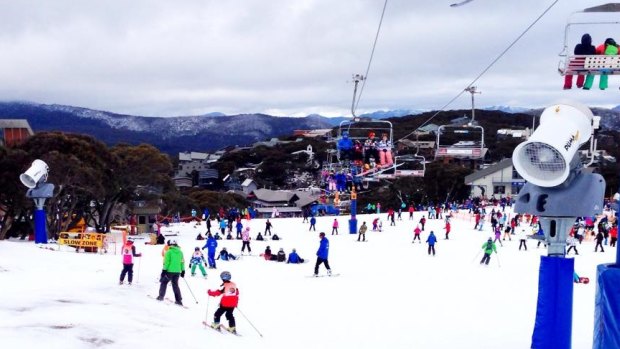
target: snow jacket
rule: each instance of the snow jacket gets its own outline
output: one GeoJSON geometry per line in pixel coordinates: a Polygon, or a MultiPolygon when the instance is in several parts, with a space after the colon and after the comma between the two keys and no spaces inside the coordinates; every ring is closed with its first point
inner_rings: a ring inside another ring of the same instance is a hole
{"type": "Polygon", "coordinates": [[[242,241],[246,242],[250,240],[249,229],[250,231],[249,227],[246,227],[246,228],[241,234],[242,241]]]}
{"type": "Polygon", "coordinates": [[[365,234],[367,230],[367,226],[366,224],[362,224],[362,226],[360,226],[359,230],[359,234],[365,234]]]}
{"type": "Polygon", "coordinates": [[[596,53],[596,49],[592,44],[592,39],[590,35],[588,34],[584,34],[581,39],[581,43],[576,45],[574,49],[574,54],[579,55],[595,55],[596,53]]]}
{"type": "Polygon", "coordinates": [[[206,263],[204,256],[201,251],[195,251],[192,256],[190,260],[190,265],[198,265],[202,263],[206,263]]]}
{"type": "Polygon", "coordinates": [[[209,296],[217,297],[218,296],[223,295],[220,302],[221,307],[233,308],[237,307],[239,299],[239,291],[237,288],[236,284],[230,281],[224,281],[221,289],[215,291],[211,290],[207,292],[209,296]]]}
{"type": "Polygon", "coordinates": [[[310,224],[313,225],[317,224],[316,223],[316,218],[314,217],[313,216],[310,220],[310,224]]]}
{"type": "Polygon", "coordinates": [[[433,232],[431,233],[427,239],[426,242],[431,246],[433,246],[437,241],[437,239],[433,232]]]}
{"type": "Polygon", "coordinates": [[[329,240],[325,237],[323,237],[320,242],[320,245],[318,250],[316,254],[319,258],[323,259],[327,259],[328,258],[329,250],[329,240]]]}
{"type": "Polygon", "coordinates": [[[337,144],[337,148],[340,150],[349,150],[353,148],[353,143],[351,139],[347,136],[343,135],[343,137],[339,140],[337,144]]]}
{"type": "Polygon", "coordinates": [[[184,270],[184,259],[183,254],[179,247],[172,244],[164,256],[164,261],[163,270],[172,273],[179,273],[184,270]]]}
{"type": "Polygon", "coordinates": [[[497,253],[497,251],[495,243],[491,241],[486,241],[482,246],[482,247],[484,250],[485,254],[490,254],[493,252],[497,253]]]}
{"type": "Polygon", "coordinates": [[[294,264],[301,263],[301,259],[297,253],[295,252],[291,252],[288,257],[287,263],[292,263],[294,264]]]}
{"type": "Polygon", "coordinates": [[[227,223],[225,219],[221,219],[219,223],[220,230],[221,229],[225,228],[227,227],[227,223]]]}
{"type": "Polygon", "coordinates": [[[203,249],[207,248],[210,254],[214,254],[218,245],[217,240],[213,237],[209,237],[206,242],[204,246],[201,248],[203,249]]]}
{"type": "Polygon", "coordinates": [[[337,220],[334,220],[332,227],[334,228],[338,228],[339,226],[339,224],[337,220]]]}
{"type": "Polygon", "coordinates": [[[123,260],[123,264],[133,264],[133,257],[139,257],[142,255],[137,253],[135,247],[132,243],[128,243],[123,247],[122,252],[123,260]]]}

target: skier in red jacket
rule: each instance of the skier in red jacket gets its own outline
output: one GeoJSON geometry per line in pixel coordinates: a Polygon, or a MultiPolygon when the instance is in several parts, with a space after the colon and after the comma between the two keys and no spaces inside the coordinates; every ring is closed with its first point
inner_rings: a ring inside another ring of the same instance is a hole
{"type": "Polygon", "coordinates": [[[233,315],[233,311],[237,307],[239,298],[239,291],[237,288],[236,284],[231,281],[231,272],[225,271],[220,274],[220,276],[223,282],[220,290],[208,290],[207,292],[209,296],[215,297],[223,295],[220,302],[220,306],[214,314],[214,321],[210,326],[216,330],[220,330],[220,318],[225,312],[229,327],[225,328],[232,333],[236,334],[235,319],[233,315]]]}

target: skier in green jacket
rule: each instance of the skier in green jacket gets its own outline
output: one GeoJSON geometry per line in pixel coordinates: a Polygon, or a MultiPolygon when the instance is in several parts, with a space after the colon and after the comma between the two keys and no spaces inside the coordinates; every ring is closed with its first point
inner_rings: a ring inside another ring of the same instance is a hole
{"type": "Polygon", "coordinates": [[[482,247],[484,251],[484,255],[481,260],[480,264],[484,264],[488,265],[490,260],[491,253],[495,252],[496,253],[498,252],[497,251],[495,243],[494,243],[492,238],[489,238],[487,242],[482,245],[482,247]]]}
{"type": "Polygon", "coordinates": [[[158,300],[162,301],[165,296],[168,282],[171,282],[175,298],[175,304],[182,305],[182,296],[178,284],[179,276],[184,277],[185,273],[184,267],[185,263],[183,254],[175,239],[170,242],[170,247],[165,254],[164,259],[163,269],[160,281],[160,286],[158,300]]]}

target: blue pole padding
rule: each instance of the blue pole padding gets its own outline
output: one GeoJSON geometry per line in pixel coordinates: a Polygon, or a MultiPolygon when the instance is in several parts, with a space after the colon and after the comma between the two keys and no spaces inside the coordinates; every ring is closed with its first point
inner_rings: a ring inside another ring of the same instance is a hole
{"type": "Polygon", "coordinates": [[[356,209],[356,199],[352,199],[350,202],[350,209],[351,217],[349,221],[349,230],[350,234],[357,234],[357,230],[356,209]]]}
{"type": "Polygon", "coordinates": [[[35,233],[35,243],[40,243],[45,244],[48,242],[46,228],[46,215],[45,210],[41,209],[36,209],[34,213],[35,233]]]}
{"type": "Polygon", "coordinates": [[[572,322],[574,259],[542,256],[539,272],[539,281],[536,317],[532,340],[531,349],[571,349],[572,322]]]}
{"type": "Polygon", "coordinates": [[[593,349],[615,349],[620,348],[620,286],[620,268],[611,264],[602,264],[597,266],[597,276],[595,302],[595,316],[593,338],[593,349]]]}

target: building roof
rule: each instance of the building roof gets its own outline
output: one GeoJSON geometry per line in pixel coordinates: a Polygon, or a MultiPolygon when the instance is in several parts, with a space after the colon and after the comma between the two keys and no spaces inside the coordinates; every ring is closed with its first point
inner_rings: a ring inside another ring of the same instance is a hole
{"type": "Polygon", "coordinates": [[[26,119],[0,119],[0,129],[9,128],[20,128],[27,129],[30,135],[34,135],[34,133],[26,119]]]}
{"type": "Polygon", "coordinates": [[[469,185],[473,185],[473,182],[486,176],[494,173],[501,170],[512,166],[512,158],[506,158],[497,163],[494,164],[484,169],[475,172],[465,177],[465,184],[469,185]]]}
{"type": "Polygon", "coordinates": [[[186,161],[203,160],[207,159],[210,155],[208,153],[194,152],[181,152],[183,153],[179,153],[179,160],[182,161],[186,161]]]}
{"type": "MultiPolygon", "coordinates": [[[[279,213],[297,213],[301,212],[301,208],[297,207],[276,207],[279,213]]],[[[262,213],[264,214],[266,213],[271,214],[273,211],[273,207],[265,207],[261,208],[257,208],[255,209],[258,213],[262,213]]]]}
{"type": "Polygon", "coordinates": [[[439,126],[431,123],[432,124],[428,124],[422,127],[418,128],[419,131],[428,132],[435,132],[438,130],[439,126]]]}
{"type": "Polygon", "coordinates": [[[300,198],[294,193],[289,191],[277,191],[266,189],[255,189],[252,193],[257,199],[266,202],[289,202],[300,198]]]}
{"type": "Polygon", "coordinates": [[[308,205],[314,202],[319,200],[319,197],[312,194],[311,192],[307,191],[296,191],[296,195],[300,198],[294,204],[298,207],[303,207],[308,205]]]}

